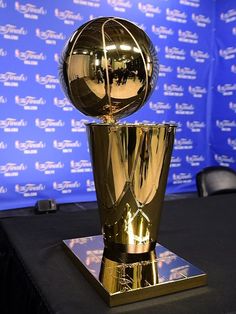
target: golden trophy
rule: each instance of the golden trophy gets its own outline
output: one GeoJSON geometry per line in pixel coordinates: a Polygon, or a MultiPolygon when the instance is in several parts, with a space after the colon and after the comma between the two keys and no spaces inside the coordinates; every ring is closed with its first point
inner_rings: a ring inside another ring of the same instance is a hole
{"type": "Polygon", "coordinates": [[[63,240],[65,247],[77,261],[80,269],[110,306],[128,303],[204,285],[206,284],[206,274],[158,243],[157,238],[175,133],[176,126],[167,124],[119,123],[119,119],[129,116],[144,105],[156,85],[158,74],[158,60],[154,46],[144,31],[134,24],[124,19],[111,17],[104,17],[89,21],[74,32],[68,41],[62,54],[60,69],[60,79],[65,93],[75,107],[84,114],[101,120],[101,122],[87,124],[87,129],[102,231],[102,235],[63,240]]]}

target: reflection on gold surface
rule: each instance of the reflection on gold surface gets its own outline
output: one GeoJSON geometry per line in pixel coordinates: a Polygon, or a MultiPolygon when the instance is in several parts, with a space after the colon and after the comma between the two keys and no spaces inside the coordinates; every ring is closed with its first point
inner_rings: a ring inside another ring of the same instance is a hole
{"type": "Polygon", "coordinates": [[[164,196],[175,132],[175,126],[165,124],[161,125],[125,124],[88,124],[88,128],[91,151],[97,197],[100,213],[105,246],[129,253],[141,253],[148,252],[154,248],[156,243],[162,205],[164,196]]]}
{"type": "Polygon", "coordinates": [[[158,272],[156,260],[156,255],[154,250],[146,254],[142,254],[142,260],[134,262],[126,263],[119,259],[114,256],[114,254],[109,254],[112,256],[107,256],[105,249],[103,256],[99,278],[104,288],[112,294],[114,293],[127,291],[156,285],[158,282],[158,272]]]}
{"type": "Polygon", "coordinates": [[[65,46],[60,62],[60,67],[59,72],[61,84],[65,93],[75,107],[86,115],[99,118],[106,123],[113,123],[119,119],[128,116],[143,106],[155,87],[158,75],[158,65],[156,49],[147,35],[141,28],[127,20],[115,17],[100,17],[87,22],[78,28],[71,36],[65,46]]]}
{"type": "Polygon", "coordinates": [[[155,87],[158,74],[158,62],[155,48],[145,32],[127,20],[111,17],[102,17],[87,22],[74,32],[65,47],[60,64],[60,79],[65,93],[75,107],[84,114],[93,117],[99,118],[104,122],[99,124],[93,123],[87,125],[96,191],[103,236],[64,240],[64,244],[77,261],[80,268],[110,306],[137,301],[206,284],[206,275],[201,271],[160,245],[156,243],[174,138],[175,126],[167,124],[116,124],[119,119],[129,116],[143,106],[155,87]]]}
{"type": "Polygon", "coordinates": [[[71,254],[82,272],[110,306],[125,304],[188,289],[205,285],[207,281],[207,277],[205,273],[185,260],[161,245],[157,243],[155,249],[147,253],[131,254],[111,249],[104,247],[103,238],[100,234],[99,236],[63,240],[67,252],[71,254]]]}

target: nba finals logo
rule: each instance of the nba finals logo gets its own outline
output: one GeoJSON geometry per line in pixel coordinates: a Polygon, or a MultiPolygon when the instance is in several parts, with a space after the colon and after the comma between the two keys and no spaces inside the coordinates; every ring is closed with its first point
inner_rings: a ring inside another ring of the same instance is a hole
{"type": "Polygon", "coordinates": [[[55,170],[59,169],[63,169],[64,168],[64,164],[60,161],[58,162],[50,161],[42,162],[37,161],[35,164],[35,169],[41,172],[42,172],[46,175],[48,175],[55,174],[55,170]]]}
{"type": "Polygon", "coordinates": [[[177,174],[175,172],[172,176],[173,180],[173,184],[184,184],[191,183],[192,181],[192,174],[190,173],[181,173],[177,174]]]}
{"type": "Polygon", "coordinates": [[[11,163],[10,162],[3,165],[0,165],[0,174],[2,174],[6,177],[15,177],[19,176],[19,173],[26,170],[28,166],[22,163],[21,164],[11,163]]]}
{"type": "Polygon", "coordinates": [[[53,182],[53,189],[57,191],[62,193],[63,194],[68,194],[72,193],[74,189],[77,190],[80,186],[81,185],[78,181],[74,181],[74,182],[68,180],[68,181],[57,182],[53,182]]]}
{"type": "Polygon", "coordinates": [[[0,83],[4,83],[2,84],[6,87],[19,87],[19,82],[25,82],[27,81],[27,77],[26,75],[22,73],[23,74],[18,74],[14,72],[8,72],[10,71],[4,73],[0,73],[0,83]]]}
{"type": "Polygon", "coordinates": [[[42,40],[44,40],[46,44],[51,45],[56,45],[58,40],[65,40],[66,36],[61,32],[62,33],[58,33],[54,31],[49,29],[49,30],[44,31],[39,29],[40,28],[36,28],[35,32],[37,37],[42,40]]]}
{"type": "Polygon", "coordinates": [[[38,110],[39,107],[46,104],[46,99],[42,98],[44,97],[37,98],[33,96],[19,97],[21,96],[17,95],[15,97],[15,104],[20,106],[23,107],[24,110],[38,110]]]}
{"type": "Polygon", "coordinates": [[[153,17],[156,15],[154,14],[159,14],[161,13],[161,9],[157,6],[156,7],[152,4],[146,3],[148,4],[144,4],[140,2],[138,4],[138,8],[140,11],[140,12],[144,13],[146,17],[153,17]]]}
{"type": "Polygon", "coordinates": [[[62,151],[64,153],[72,153],[74,148],[78,148],[81,147],[81,142],[77,140],[75,141],[69,140],[57,141],[59,140],[54,140],[53,143],[53,147],[58,150],[62,151]]]}
{"type": "Polygon", "coordinates": [[[46,186],[41,183],[37,184],[30,183],[28,183],[24,185],[16,184],[15,187],[15,192],[16,192],[24,196],[25,197],[33,197],[38,196],[39,193],[45,190],[46,186]]]}
{"type": "Polygon", "coordinates": [[[18,140],[16,140],[15,143],[15,148],[24,153],[25,154],[38,154],[38,150],[46,147],[46,144],[42,141],[37,141],[39,142],[32,140],[28,140],[24,142],[22,142],[18,140]]]}
{"type": "Polygon", "coordinates": [[[54,13],[56,18],[58,18],[60,20],[64,21],[64,24],[69,25],[73,25],[78,21],[82,21],[83,19],[83,17],[79,14],[81,13],[76,13],[70,10],[61,11],[57,8],[55,8],[54,13]]]}
{"type": "Polygon", "coordinates": [[[107,4],[111,6],[115,11],[122,12],[126,12],[126,10],[131,8],[132,7],[132,3],[131,2],[133,1],[125,0],[107,0],[107,4]]]}
{"type": "Polygon", "coordinates": [[[0,35],[4,35],[3,36],[4,39],[15,40],[15,41],[19,40],[20,36],[24,36],[27,35],[28,31],[23,27],[18,28],[16,25],[12,24],[7,24],[5,25],[0,25],[0,35]]]}
{"type": "Polygon", "coordinates": [[[27,121],[23,119],[19,120],[18,120],[14,118],[7,118],[4,120],[0,120],[0,129],[3,129],[4,132],[19,132],[19,128],[27,126],[27,121]]]}
{"type": "Polygon", "coordinates": [[[92,169],[91,162],[87,160],[83,160],[77,161],[71,160],[70,163],[71,173],[81,173],[92,172],[92,169]]]}
{"type": "Polygon", "coordinates": [[[38,7],[35,5],[31,3],[22,4],[17,1],[15,3],[15,10],[22,14],[23,14],[24,18],[29,19],[38,20],[39,16],[41,15],[45,15],[47,14],[47,10],[43,7],[38,7]]]}
{"type": "Polygon", "coordinates": [[[193,143],[192,139],[185,138],[181,138],[179,139],[175,139],[174,144],[174,149],[177,150],[188,150],[193,149],[193,143]]]}
{"type": "Polygon", "coordinates": [[[63,98],[61,99],[57,97],[54,97],[53,99],[53,103],[56,107],[60,108],[64,111],[73,111],[74,109],[73,105],[71,104],[67,98],[63,98]]]}
{"type": "Polygon", "coordinates": [[[192,50],[191,48],[190,52],[190,56],[195,60],[193,61],[200,63],[204,63],[208,58],[209,60],[210,56],[208,52],[204,52],[200,50],[192,50]]]}
{"type": "Polygon", "coordinates": [[[34,66],[38,65],[38,61],[42,61],[46,60],[46,55],[41,52],[42,53],[38,53],[34,51],[29,50],[23,51],[18,50],[20,49],[16,49],[15,52],[15,57],[20,60],[23,61],[24,64],[30,65],[34,65],[34,66]]]}

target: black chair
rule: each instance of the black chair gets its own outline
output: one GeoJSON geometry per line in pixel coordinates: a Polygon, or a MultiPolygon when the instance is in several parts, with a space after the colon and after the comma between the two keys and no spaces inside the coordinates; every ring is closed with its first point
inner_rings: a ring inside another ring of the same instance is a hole
{"type": "Polygon", "coordinates": [[[196,184],[199,197],[206,197],[219,194],[236,193],[236,171],[228,167],[222,166],[211,166],[205,168],[201,171],[197,173],[196,178],[196,184]]]}

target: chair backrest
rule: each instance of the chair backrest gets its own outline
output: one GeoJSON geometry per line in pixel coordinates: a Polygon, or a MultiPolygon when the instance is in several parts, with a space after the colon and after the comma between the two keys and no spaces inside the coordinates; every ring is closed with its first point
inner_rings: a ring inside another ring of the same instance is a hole
{"type": "Polygon", "coordinates": [[[220,194],[232,193],[236,193],[236,171],[228,167],[222,166],[211,166],[205,168],[196,175],[196,184],[198,192],[199,197],[205,197],[220,194]]]}

